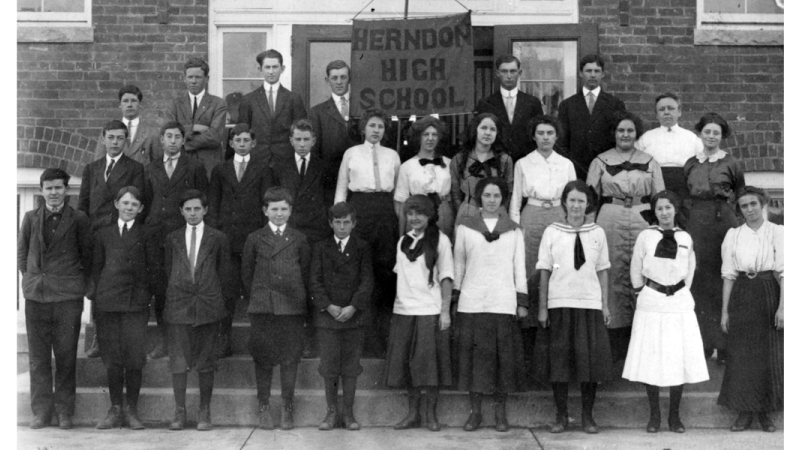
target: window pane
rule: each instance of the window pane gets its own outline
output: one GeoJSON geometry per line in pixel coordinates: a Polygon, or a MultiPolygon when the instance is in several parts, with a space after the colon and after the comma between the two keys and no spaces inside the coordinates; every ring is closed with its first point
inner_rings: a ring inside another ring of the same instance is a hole
{"type": "Polygon", "coordinates": [[[43,0],[43,8],[44,12],[84,12],[84,0],[43,0]]]}
{"type": "Polygon", "coordinates": [[[313,106],[326,100],[330,97],[330,89],[324,80],[326,74],[325,70],[329,62],[336,60],[343,60],[350,66],[351,46],[350,42],[311,42],[309,54],[310,64],[309,70],[310,90],[310,95],[309,104],[313,106]]]}
{"type": "Polygon", "coordinates": [[[544,112],[553,115],[557,113],[558,104],[565,98],[575,94],[577,70],[576,64],[577,54],[577,41],[528,41],[528,42],[513,42],[513,54],[519,58],[522,64],[522,72],[519,86],[522,91],[537,97],[542,101],[544,112]]]}
{"type": "Polygon", "coordinates": [[[749,14],[784,14],[783,9],[777,5],[776,0],[744,0],[740,1],[722,0],[705,0],[704,9],[706,13],[726,13],[749,14]]]}
{"type": "Polygon", "coordinates": [[[17,12],[41,12],[42,0],[17,0],[17,12]]]}
{"type": "Polygon", "coordinates": [[[776,0],[747,0],[747,13],[754,14],[784,14],[784,9],[778,6],[776,0]]]}
{"type": "Polygon", "coordinates": [[[745,13],[745,2],[732,1],[728,0],[704,0],[704,9],[706,13],[745,13]]]}
{"type": "Polygon", "coordinates": [[[264,79],[258,69],[258,65],[255,59],[256,55],[267,49],[266,43],[267,39],[267,32],[250,32],[238,33],[228,32],[223,34],[223,79],[228,78],[257,78],[264,79]]]}

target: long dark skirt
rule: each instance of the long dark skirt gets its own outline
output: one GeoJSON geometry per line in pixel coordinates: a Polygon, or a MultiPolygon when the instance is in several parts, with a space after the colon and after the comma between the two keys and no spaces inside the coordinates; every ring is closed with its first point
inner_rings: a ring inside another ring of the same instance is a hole
{"type": "Polygon", "coordinates": [[[452,386],[452,379],[450,349],[450,330],[439,331],[439,315],[406,315],[394,314],[391,321],[391,327],[386,360],[386,374],[385,379],[387,386],[401,388],[431,386],[452,386]]]}
{"type": "Polygon", "coordinates": [[[728,230],[739,225],[732,207],[724,201],[692,199],[692,206],[687,230],[691,235],[696,256],[696,271],[691,288],[691,292],[695,302],[695,308],[705,349],[725,349],[725,337],[720,328],[720,321],[722,305],[721,250],[722,243],[728,230]]]}
{"type": "Polygon", "coordinates": [[[454,365],[457,373],[457,385],[459,390],[487,394],[517,392],[525,390],[525,370],[522,339],[519,325],[516,321],[516,316],[509,314],[479,313],[457,313],[455,331],[454,365]]]}
{"type": "Polygon", "coordinates": [[[780,292],[780,284],[770,275],[760,275],[754,279],[739,277],[735,282],[729,304],[729,324],[727,346],[728,357],[718,403],[737,411],[769,412],[783,410],[783,390],[784,376],[783,343],[784,335],[783,330],[777,330],[774,325],[774,318],[779,304],[780,292]]]}
{"type": "Polygon", "coordinates": [[[607,331],[603,319],[602,311],[591,309],[567,308],[554,308],[549,310],[550,328],[544,329],[540,328],[536,343],[534,362],[538,379],[543,382],[599,382],[613,379],[613,369],[610,344],[607,331]]]}

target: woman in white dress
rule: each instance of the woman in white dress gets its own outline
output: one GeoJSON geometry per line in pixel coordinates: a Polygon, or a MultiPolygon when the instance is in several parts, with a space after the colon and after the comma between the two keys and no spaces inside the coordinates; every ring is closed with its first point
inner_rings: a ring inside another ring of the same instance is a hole
{"type": "Polygon", "coordinates": [[[651,433],[659,432],[661,422],[659,398],[659,387],[670,386],[670,401],[668,423],[670,431],[681,433],[685,431],[679,416],[679,408],[684,384],[701,382],[709,379],[698,322],[694,310],[694,302],[690,289],[695,270],[695,257],[691,235],[677,226],[676,219],[681,199],[671,191],[662,191],[651,197],[650,208],[641,214],[651,221],[659,223],[644,230],[638,235],[632,254],[630,273],[632,285],[638,291],[637,306],[633,320],[632,336],[623,372],[624,379],[645,383],[650,407],[650,418],[646,430],[651,433]]]}

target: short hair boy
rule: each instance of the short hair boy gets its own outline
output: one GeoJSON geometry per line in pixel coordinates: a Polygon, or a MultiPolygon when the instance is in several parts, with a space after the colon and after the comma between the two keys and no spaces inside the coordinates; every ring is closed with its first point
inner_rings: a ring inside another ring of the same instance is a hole
{"type": "Polygon", "coordinates": [[[307,287],[310,264],[310,249],[306,236],[286,225],[292,211],[292,194],[284,187],[270,187],[263,197],[263,211],[268,220],[267,226],[248,235],[242,254],[242,280],[249,303],[248,310],[251,324],[250,349],[254,361],[260,414],[259,427],[265,429],[274,429],[269,409],[269,401],[273,367],[280,364],[283,407],[280,427],[286,430],[293,428],[293,400],[298,364],[301,358],[304,319],[307,313],[307,287]]]}
{"type": "Polygon", "coordinates": [[[342,201],[328,210],[329,225],[333,230],[334,236],[319,242],[314,246],[311,267],[310,290],[314,308],[314,324],[317,328],[317,335],[320,352],[319,373],[324,379],[327,413],[318,429],[327,430],[334,428],[343,419],[345,429],[356,430],[361,428],[353,413],[357,377],[363,370],[360,364],[364,341],[364,312],[370,305],[373,287],[373,277],[370,245],[350,233],[356,225],[356,212],[352,206],[342,201]],[[337,398],[340,376],[343,389],[343,414],[339,414],[337,398]]]}
{"type": "MultiPolygon", "coordinates": [[[[156,123],[141,117],[141,107],[143,100],[143,92],[135,85],[126,85],[118,90],[118,106],[122,114],[122,121],[128,129],[128,137],[124,145],[124,153],[144,166],[159,157],[161,153],[158,136],[159,127],[156,123]]],[[[96,147],[95,152],[97,157],[105,156],[106,148],[102,133],[96,147]]]]}
{"type": "Polygon", "coordinates": [[[187,372],[195,368],[199,375],[200,405],[196,429],[203,431],[212,429],[210,410],[210,404],[217,359],[215,343],[221,321],[226,315],[226,298],[233,296],[230,281],[230,247],[226,236],[221,232],[205,224],[204,218],[208,210],[208,201],[205,194],[195,189],[189,189],[181,195],[179,205],[186,226],[174,231],[167,236],[165,266],[169,274],[169,279],[163,318],[167,326],[169,365],[172,376],[176,407],[174,419],[168,427],[172,430],[182,430],[186,424],[186,402],[187,372]]]}

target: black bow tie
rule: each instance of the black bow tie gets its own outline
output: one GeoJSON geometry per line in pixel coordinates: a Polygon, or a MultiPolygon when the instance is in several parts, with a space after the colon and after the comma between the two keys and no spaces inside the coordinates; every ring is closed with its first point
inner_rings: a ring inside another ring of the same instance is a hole
{"type": "Polygon", "coordinates": [[[432,164],[437,165],[443,168],[447,167],[446,166],[444,161],[442,157],[437,157],[432,159],[422,158],[419,161],[420,165],[424,167],[425,166],[429,164],[432,164]]]}
{"type": "Polygon", "coordinates": [[[678,246],[677,242],[674,236],[676,230],[658,230],[663,234],[662,238],[657,245],[655,253],[655,257],[659,258],[674,259],[676,258],[678,246]]]}
{"type": "Polygon", "coordinates": [[[492,242],[498,239],[499,239],[500,235],[499,233],[493,232],[488,232],[488,231],[483,233],[483,235],[488,242],[492,242]]]}
{"type": "Polygon", "coordinates": [[[646,172],[649,167],[649,163],[631,163],[630,161],[626,161],[621,164],[615,165],[607,165],[606,168],[607,171],[612,177],[619,173],[623,171],[627,171],[638,170],[646,172]]]}
{"type": "Polygon", "coordinates": [[[401,243],[401,251],[406,255],[410,262],[414,262],[423,252],[423,245],[418,245],[413,249],[409,248],[414,241],[414,238],[407,234],[406,234],[403,239],[401,243]]]}
{"type": "Polygon", "coordinates": [[[500,172],[500,162],[498,158],[493,157],[481,162],[476,160],[468,169],[469,173],[473,176],[479,178],[483,178],[487,176],[491,176],[491,168],[493,168],[500,172]]]}

